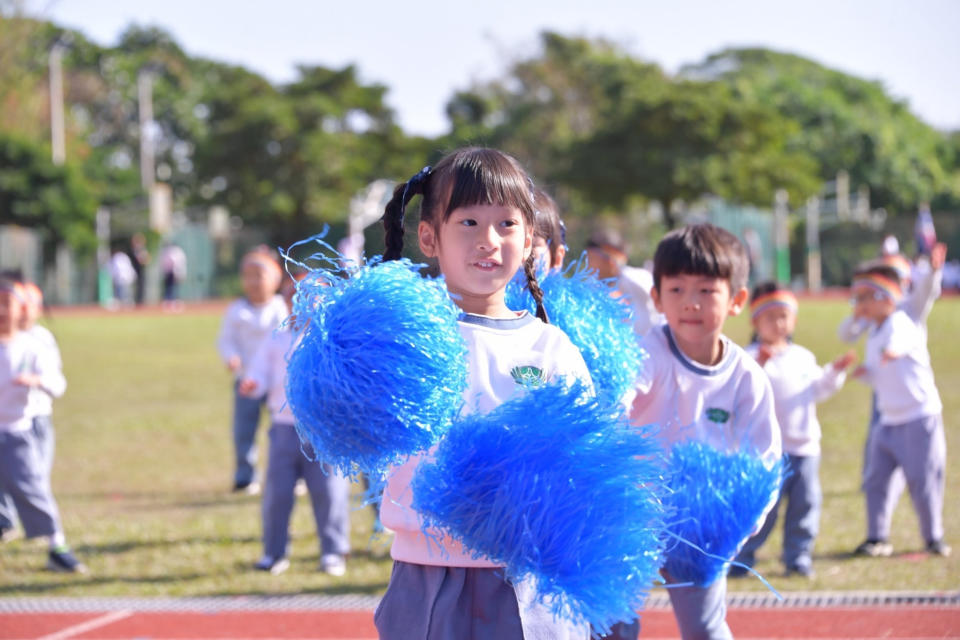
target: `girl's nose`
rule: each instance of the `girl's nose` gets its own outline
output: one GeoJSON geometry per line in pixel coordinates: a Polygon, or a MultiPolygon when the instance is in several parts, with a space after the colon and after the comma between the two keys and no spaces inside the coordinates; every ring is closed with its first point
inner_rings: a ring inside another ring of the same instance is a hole
{"type": "Polygon", "coordinates": [[[493,225],[487,225],[481,229],[481,230],[478,234],[477,244],[480,249],[488,250],[496,247],[498,242],[498,235],[496,229],[493,225]]]}

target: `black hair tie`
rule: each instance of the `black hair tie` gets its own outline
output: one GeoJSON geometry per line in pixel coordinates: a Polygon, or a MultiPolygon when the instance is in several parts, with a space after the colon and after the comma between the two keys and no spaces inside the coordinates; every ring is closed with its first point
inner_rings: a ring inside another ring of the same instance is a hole
{"type": "Polygon", "coordinates": [[[409,201],[416,193],[415,191],[411,193],[411,187],[416,187],[422,184],[429,176],[433,168],[428,165],[423,168],[406,183],[401,200],[400,207],[400,219],[402,227],[405,212],[405,208],[409,201]]]}

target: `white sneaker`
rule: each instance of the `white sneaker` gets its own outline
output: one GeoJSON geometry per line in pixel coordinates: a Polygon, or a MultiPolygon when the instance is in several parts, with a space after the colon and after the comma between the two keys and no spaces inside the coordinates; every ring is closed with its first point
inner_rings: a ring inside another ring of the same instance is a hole
{"type": "Polygon", "coordinates": [[[279,575],[286,571],[290,565],[289,560],[285,557],[275,559],[270,556],[265,555],[255,563],[254,568],[260,571],[270,572],[273,575],[279,575]]]}
{"type": "Polygon", "coordinates": [[[295,485],[294,492],[295,496],[300,497],[304,496],[308,494],[308,489],[304,480],[300,478],[295,485]]]}
{"type": "Polygon", "coordinates": [[[346,562],[344,556],[337,554],[324,554],[321,559],[320,564],[320,570],[330,575],[338,577],[345,575],[346,569],[346,562]]]}

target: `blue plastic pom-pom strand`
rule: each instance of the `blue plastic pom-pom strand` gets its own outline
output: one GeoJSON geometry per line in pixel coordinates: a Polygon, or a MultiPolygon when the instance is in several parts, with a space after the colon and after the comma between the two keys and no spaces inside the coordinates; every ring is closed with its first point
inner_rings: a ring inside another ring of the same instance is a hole
{"type": "Polygon", "coordinates": [[[746,451],[725,452],[698,441],[686,441],[673,445],[670,456],[670,492],[664,497],[669,510],[670,523],[668,536],[665,569],[674,581],[707,586],[726,573],[727,567],[777,497],[781,486],[783,465],[779,460],[769,469],[760,458],[746,451]]]}
{"type": "MultiPolygon", "coordinates": [[[[583,356],[598,394],[614,401],[621,399],[632,389],[644,358],[644,353],[633,330],[632,309],[623,298],[614,298],[608,282],[597,279],[596,272],[588,269],[585,257],[567,266],[563,272],[551,271],[538,277],[540,286],[544,293],[543,302],[551,323],[563,330],[583,356]]],[[[510,309],[525,309],[533,313],[537,308],[521,271],[508,285],[506,301],[510,309]]]]}
{"type": "Polygon", "coordinates": [[[298,284],[293,311],[300,334],[288,361],[287,397],[301,438],[321,460],[349,475],[361,471],[377,477],[407,455],[428,449],[437,442],[461,407],[467,382],[467,351],[457,325],[459,310],[450,298],[442,279],[424,278],[419,272],[422,266],[403,260],[340,268],[340,262],[321,251],[312,261],[299,264],[312,270],[298,284]]]}
{"type": "Polygon", "coordinates": [[[425,518],[426,525],[441,527],[477,555],[503,565],[508,580],[534,579],[539,597],[562,617],[588,622],[601,632],[617,621],[635,619],[653,583],[659,580],[663,540],[663,508],[659,493],[663,485],[661,448],[649,430],[629,427],[620,407],[588,395],[583,385],[554,382],[528,391],[485,415],[475,415],[456,421],[430,458],[420,464],[414,477],[414,506],[425,518]]]}

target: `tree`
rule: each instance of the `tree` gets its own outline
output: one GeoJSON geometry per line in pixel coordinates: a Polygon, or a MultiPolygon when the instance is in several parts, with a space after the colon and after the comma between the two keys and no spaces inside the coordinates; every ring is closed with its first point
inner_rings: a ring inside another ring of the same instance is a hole
{"type": "Polygon", "coordinates": [[[686,77],[722,82],[730,88],[735,99],[749,105],[770,107],[799,124],[787,141],[788,148],[805,151],[816,159],[822,180],[833,179],[839,170],[847,170],[853,184],[869,185],[872,205],[914,212],[917,203],[951,188],[949,166],[944,164],[947,143],[943,135],[914,116],[904,102],[891,98],[880,84],[836,71],[799,56],[762,49],[729,49],[708,57],[703,63],[686,68],[683,73],[686,77]]]}
{"type": "Polygon", "coordinates": [[[49,149],[12,134],[0,132],[0,225],[7,224],[29,227],[45,233],[45,241],[52,245],[62,241],[82,252],[96,248],[94,228],[96,201],[89,186],[76,166],[72,164],[57,166],[52,163],[49,149]]]}

